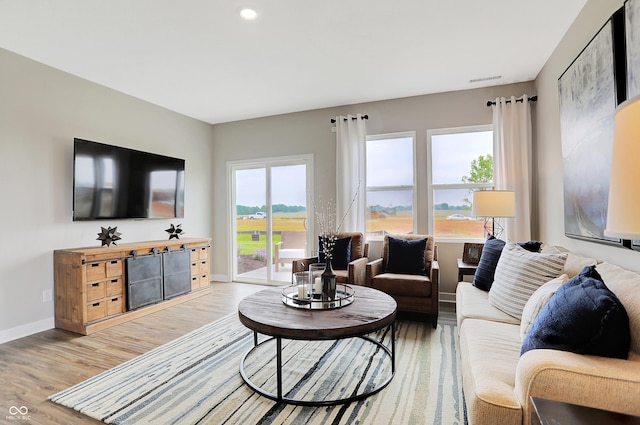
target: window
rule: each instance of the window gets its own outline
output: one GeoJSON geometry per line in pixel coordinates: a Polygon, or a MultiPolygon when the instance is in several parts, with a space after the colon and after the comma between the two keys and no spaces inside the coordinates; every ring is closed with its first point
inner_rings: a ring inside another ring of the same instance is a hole
{"type": "Polygon", "coordinates": [[[432,130],[427,132],[427,139],[430,170],[429,182],[431,198],[430,203],[433,207],[433,211],[429,218],[429,227],[432,234],[439,239],[480,239],[484,237],[484,219],[472,217],[472,194],[474,190],[493,187],[493,133],[491,125],[449,129],[432,130]]]}
{"type": "Polygon", "coordinates": [[[367,136],[366,147],[366,206],[367,210],[366,223],[367,238],[381,238],[385,233],[411,233],[415,231],[415,173],[414,160],[415,132],[407,132],[381,135],[367,136]]]}

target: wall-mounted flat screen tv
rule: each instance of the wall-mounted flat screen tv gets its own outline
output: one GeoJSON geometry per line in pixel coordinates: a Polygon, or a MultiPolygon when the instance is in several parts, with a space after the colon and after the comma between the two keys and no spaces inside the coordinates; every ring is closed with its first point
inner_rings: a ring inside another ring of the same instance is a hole
{"type": "Polygon", "coordinates": [[[184,218],[184,180],[185,160],[76,138],[74,142],[74,167],[73,220],[134,219],[159,218],[184,218]]]}

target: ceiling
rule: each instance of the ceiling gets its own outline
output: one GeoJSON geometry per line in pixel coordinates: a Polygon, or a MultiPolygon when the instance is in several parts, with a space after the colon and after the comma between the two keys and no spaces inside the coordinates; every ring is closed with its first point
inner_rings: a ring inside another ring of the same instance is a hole
{"type": "Polygon", "coordinates": [[[212,124],[313,109],[531,80],[535,78],[587,0],[319,0],[84,0],[0,0],[0,47],[99,84],[212,124]],[[255,21],[244,21],[238,16],[239,7],[251,5],[260,14],[255,21]]]}

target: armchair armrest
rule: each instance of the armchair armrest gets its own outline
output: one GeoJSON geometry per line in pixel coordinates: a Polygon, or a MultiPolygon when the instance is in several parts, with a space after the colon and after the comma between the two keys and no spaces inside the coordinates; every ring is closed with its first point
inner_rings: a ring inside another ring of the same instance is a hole
{"type": "Polygon", "coordinates": [[[293,260],[292,263],[292,273],[299,272],[308,271],[309,269],[309,265],[318,262],[318,258],[316,257],[311,257],[309,258],[293,260]]]}
{"type": "Polygon", "coordinates": [[[370,262],[366,265],[366,286],[371,286],[371,282],[373,277],[383,272],[383,261],[381,257],[375,260],[370,262]]]}
{"type": "Polygon", "coordinates": [[[367,286],[366,273],[368,258],[362,257],[353,261],[348,264],[348,282],[357,285],[363,286],[367,286]]]}
{"type": "Polygon", "coordinates": [[[583,355],[556,350],[545,349],[530,351],[521,356],[516,370],[515,383],[515,393],[523,409],[524,425],[529,425],[532,409],[530,400],[531,396],[555,400],[632,415],[640,416],[640,405],[637,398],[640,393],[640,356],[632,354],[628,360],[583,355]]]}
{"type": "Polygon", "coordinates": [[[440,271],[439,264],[437,260],[435,260],[431,262],[430,278],[433,283],[439,287],[439,283],[440,271]]]}

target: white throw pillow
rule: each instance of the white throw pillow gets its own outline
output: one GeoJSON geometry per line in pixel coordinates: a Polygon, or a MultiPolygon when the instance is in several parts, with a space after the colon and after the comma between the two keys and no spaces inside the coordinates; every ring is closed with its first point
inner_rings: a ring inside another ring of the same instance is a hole
{"type": "Polygon", "coordinates": [[[534,292],[526,303],[522,312],[522,315],[520,331],[521,340],[523,340],[535,319],[539,313],[555,293],[568,279],[568,274],[562,274],[562,275],[544,284],[534,292]]]}
{"type": "Polygon", "coordinates": [[[566,248],[559,246],[544,246],[541,251],[543,253],[567,253],[567,258],[564,269],[564,272],[571,278],[579,274],[585,267],[598,264],[598,261],[595,259],[578,255],[568,251],[566,248]]]}
{"type": "Polygon", "coordinates": [[[491,305],[520,320],[524,306],[534,292],[545,283],[563,274],[567,253],[553,254],[533,253],[508,240],[504,247],[495,271],[494,282],[489,293],[489,301],[491,305]]]}

